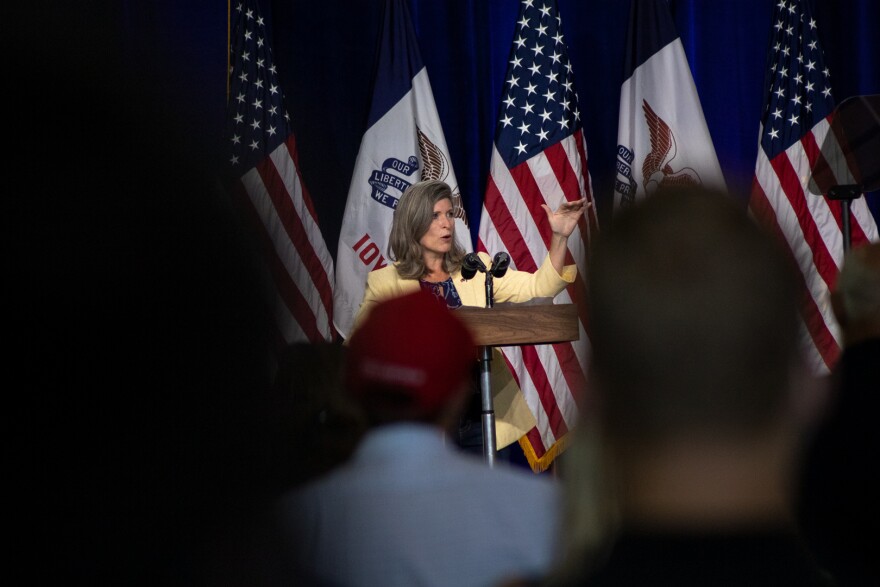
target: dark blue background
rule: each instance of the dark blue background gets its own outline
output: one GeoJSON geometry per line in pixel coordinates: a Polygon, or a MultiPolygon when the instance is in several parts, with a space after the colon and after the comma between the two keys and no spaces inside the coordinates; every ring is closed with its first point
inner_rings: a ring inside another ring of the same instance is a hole
{"type": "MultiPolygon", "coordinates": [[[[316,205],[325,239],[334,257],[352,170],[367,120],[383,0],[352,0],[348,1],[260,0],[271,26],[275,56],[298,143],[302,174],[316,205]]],[[[430,79],[455,171],[476,233],[491,151],[498,105],[519,4],[517,0],[409,0],[413,22],[430,79]]],[[[758,123],[764,98],[763,84],[773,0],[671,0],[671,10],[685,48],[728,187],[747,193],[757,156],[758,123]]],[[[132,62],[160,77],[160,91],[205,145],[199,157],[222,159],[220,147],[224,139],[227,6],[205,0],[185,2],[162,0],[144,4],[128,1],[124,15],[125,38],[136,57],[132,62]]],[[[557,0],[573,67],[587,139],[590,169],[601,224],[608,222],[614,171],[618,107],[630,3],[625,0],[557,0]]],[[[880,93],[880,4],[874,0],[814,1],[813,8],[837,103],[852,95],[880,93]]],[[[879,196],[872,192],[869,199],[876,216],[879,196]]]]}

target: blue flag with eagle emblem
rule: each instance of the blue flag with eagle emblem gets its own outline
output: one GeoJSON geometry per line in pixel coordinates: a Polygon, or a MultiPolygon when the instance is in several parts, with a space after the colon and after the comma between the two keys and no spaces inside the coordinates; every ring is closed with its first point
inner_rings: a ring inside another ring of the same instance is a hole
{"type": "Polygon", "coordinates": [[[368,272],[388,265],[387,250],[393,214],[400,197],[407,187],[420,180],[435,179],[443,180],[452,188],[454,210],[456,215],[455,238],[466,251],[473,250],[456,178],[449,159],[448,150],[434,100],[427,71],[422,61],[405,0],[386,0],[377,69],[367,128],[361,143],[348,194],[338,246],[334,303],[334,319],[337,330],[345,338],[349,337],[364,294],[368,272]]]}

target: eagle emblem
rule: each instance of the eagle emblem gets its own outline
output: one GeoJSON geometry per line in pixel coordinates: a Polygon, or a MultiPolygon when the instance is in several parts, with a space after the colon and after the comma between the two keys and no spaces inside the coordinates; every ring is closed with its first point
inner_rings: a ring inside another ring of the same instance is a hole
{"type": "Polygon", "coordinates": [[[646,195],[652,194],[662,185],[670,186],[683,185],[698,185],[702,183],[699,175],[693,168],[685,167],[675,171],[672,166],[677,150],[675,137],[667,123],[656,114],[647,101],[643,99],[643,109],[650,136],[651,151],[645,159],[642,167],[644,187],[646,195]]]}
{"type": "MultiPolygon", "coordinates": [[[[444,182],[449,175],[450,166],[447,157],[417,126],[417,133],[419,148],[422,163],[421,180],[428,180],[438,179],[444,182]]],[[[458,190],[458,186],[451,186],[453,194],[452,200],[454,217],[462,220],[465,226],[469,226],[464,208],[462,204],[462,198],[458,190]]]]}

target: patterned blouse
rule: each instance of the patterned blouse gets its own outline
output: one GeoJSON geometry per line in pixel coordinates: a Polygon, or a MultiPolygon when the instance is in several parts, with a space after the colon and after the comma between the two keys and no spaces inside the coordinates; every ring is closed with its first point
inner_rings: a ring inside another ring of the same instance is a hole
{"type": "Polygon", "coordinates": [[[420,285],[422,289],[431,292],[440,300],[444,301],[449,309],[455,309],[461,307],[462,303],[458,293],[453,283],[451,276],[442,282],[430,282],[420,278],[420,285]]]}

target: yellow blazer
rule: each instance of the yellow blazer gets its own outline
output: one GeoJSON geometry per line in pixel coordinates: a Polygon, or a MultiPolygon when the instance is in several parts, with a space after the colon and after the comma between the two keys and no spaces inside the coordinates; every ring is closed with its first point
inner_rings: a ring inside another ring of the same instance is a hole
{"type": "MultiPolygon", "coordinates": [[[[516,441],[530,430],[536,423],[533,415],[526,403],[520,390],[497,349],[493,349],[495,357],[491,362],[491,374],[493,405],[496,415],[496,446],[500,449],[516,441]]],[[[575,265],[564,266],[562,276],[556,272],[549,259],[549,254],[535,273],[510,270],[502,277],[493,279],[493,300],[498,303],[509,302],[520,303],[536,298],[553,298],[576,279],[577,270],[575,265]]],[[[353,332],[379,301],[415,292],[420,288],[419,279],[402,279],[393,264],[369,273],[363,301],[355,318],[353,332]]],[[[473,279],[463,280],[460,270],[452,274],[452,280],[464,306],[485,307],[485,275],[478,273],[473,279]]],[[[485,253],[477,253],[487,267],[491,265],[491,257],[485,253]]]]}

